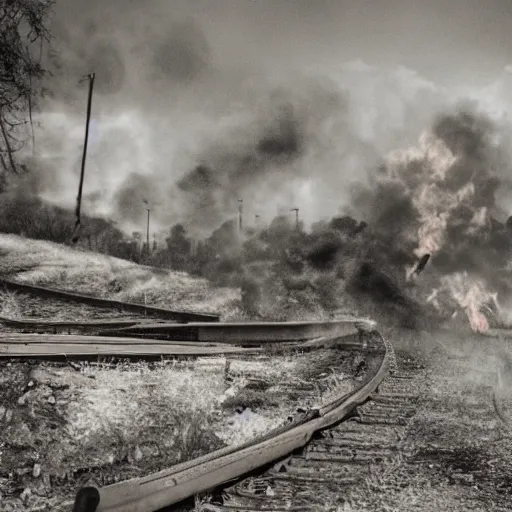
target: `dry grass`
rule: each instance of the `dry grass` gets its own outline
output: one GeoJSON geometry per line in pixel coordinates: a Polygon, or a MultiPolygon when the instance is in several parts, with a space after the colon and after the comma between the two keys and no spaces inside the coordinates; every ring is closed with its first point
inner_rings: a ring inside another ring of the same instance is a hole
{"type": "Polygon", "coordinates": [[[123,363],[113,368],[109,365],[81,363],[79,372],[69,367],[44,364],[29,367],[22,363],[4,363],[1,368],[0,393],[0,426],[2,433],[0,448],[0,491],[15,510],[17,505],[29,506],[33,501],[19,497],[20,489],[38,489],[33,498],[69,499],[79,486],[87,484],[103,485],[152,472],[207,453],[225,444],[212,432],[221,415],[220,403],[224,395],[224,359],[213,359],[207,364],[154,363],[151,367],[142,363],[123,363]],[[83,468],[94,468],[68,482],[65,476],[83,468]],[[41,475],[35,478],[32,474],[35,463],[40,465],[41,475]]]}
{"type": "MultiPolygon", "coordinates": [[[[221,358],[206,358],[193,363],[152,365],[128,363],[115,366],[82,364],[80,373],[68,367],[57,368],[42,364],[34,366],[18,363],[0,367],[0,404],[5,410],[0,416],[0,492],[8,494],[12,510],[31,510],[42,497],[45,504],[72,496],[78,486],[89,482],[103,485],[157,470],[210,451],[224,444],[231,445],[244,442],[281,424],[297,406],[315,405],[322,401],[322,394],[352,386],[344,375],[319,374],[324,361],[313,362],[311,355],[281,356],[269,354],[265,361],[234,360],[231,367],[232,382],[226,383],[226,361],[221,358]],[[311,379],[312,373],[320,375],[321,387],[306,399],[303,392],[292,393],[280,384],[301,383],[311,379]],[[67,482],[65,474],[83,467],[97,468],[67,482]],[[41,477],[32,477],[34,464],[41,464],[41,477]],[[31,496],[19,497],[20,490],[33,488],[31,496]],[[246,408],[241,415],[234,410],[238,404],[246,408]],[[261,383],[257,385],[248,377],[256,375],[261,383]],[[54,479],[49,486],[47,479],[50,474],[54,479]],[[274,396],[275,401],[262,400],[274,396]]],[[[206,280],[192,278],[184,273],[163,271],[110,257],[73,249],[49,242],[29,240],[17,236],[0,234],[0,274],[28,284],[38,284],[105,297],[151,304],[170,308],[220,312],[224,321],[243,318],[238,290],[212,287],[206,280]]],[[[19,316],[20,304],[16,294],[2,293],[0,297],[0,313],[6,316],[19,316]]]]}
{"type": "Polygon", "coordinates": [[[21,317],[21,309],[19,299],[16,292],[12,292],[5,290],[0,290],[0,316],[15,318],[21,317]]]}
{"type": "Polygon", "coordinates": [[[24,283],[44,285],[104,297],[150,304],[162,307],[210,312],[218,312],[225,315],[229,318],[236,314],[240,298],[240,292],[234,289],[214,287],[205,279],[194,278],[184,273],[162,270],[144,266],[109,256],[73,249],[66,246],[44,241],[26,239],[15,235],[0,234],[0,275],[8,276],[24,283]]]}
{"type": "Polygon", "coordinates": [[[223,446],[243,443],[282,424],[297,407],[317,404],[322,401],[322,392],[332,392],[331,385],[339,385],[338,392],[345,392],[353,385],[349,377],[351,363],[347,358],[345,374],[342,370],[335,378],[328,374],[321,377],[323,384],[309,395],[290,389],[289,383],[309,381],[312,373],[321,375],[321,368],[332,358],[313,360],[306,354],[254,358],[251,362],[236,358],[230,362],[222,357],[200,358],[191,362],[121,363],[114,366],[104,363],[81,363],[78,371],[69,366],[41,363],[32,365],[3,362],[0,373],[0,427],[3,433],[0,445],[0,491],[9,498],[8,502],[28,507],[35,499],[45,498],[47,504],[58,497],[62,500],[71,498],[77,487],[89,484],[104,485],[154,472],[182,461],[188,460],[223,446]],[[93,468],[67,482],[65,475],[82,468],[93,468]],[[24,501],[19,495],[21,489],[40,489],[24,501]],[[35,464],[41,464],[41,476],[34,478],[32,472],[35,464]],[[45,484],[51,477],[52,486],[45,484]]]}

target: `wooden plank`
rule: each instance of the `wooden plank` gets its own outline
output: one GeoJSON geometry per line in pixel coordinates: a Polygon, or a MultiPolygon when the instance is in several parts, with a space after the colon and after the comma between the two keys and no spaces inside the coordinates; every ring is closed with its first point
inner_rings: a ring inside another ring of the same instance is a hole
{"type": "Polygon", "coordinates": [[[124,337],[111,337],[74,334],[23,333],[2,333],[0,336],[0,345],[4,343],[15,344],[80,344],[86,345],[90,344],[107,345],[135,345],[143,347],[153,345],[167,346],[178,345],[207,347],[208,346],[224,346],[223,344],[217,343],[206,343],[190,341],[180,341],[178,340],[166,341],[147,339],[143,339],[124,337]]]}
{"type": "MultiPolygon", "coordinates": [[[[99,329],[104,328],[123,328],[140,324],[151,321],[140,318],[128,319],[97,320],[87,321],[57,321],[47,320],[40,318],[12,318],[0,316],[0,323],[9,326],[21,328],[27,327],[70,328],[95,328],[99,329]]],[[[152,325],[154,325],[154,320],[151,320],[152,325]]]]}

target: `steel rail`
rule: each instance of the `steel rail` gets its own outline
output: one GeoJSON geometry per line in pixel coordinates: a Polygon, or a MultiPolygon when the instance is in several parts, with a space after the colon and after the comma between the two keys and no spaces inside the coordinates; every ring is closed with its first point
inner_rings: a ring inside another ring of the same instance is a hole
{"type": "Polygon", "coordinates": [[[152,340],[142,340],[126,338],[108,338],[93,336],[66,335],[29,334],[8,333],[0,336],[0,359],[5,358],[85,358],[105,356],[130,357],[142,358],[147,357],[172,356],[193,357],[230,354],[252,354],[261,353],[262,349],[254,348],[245,348],[219,344],[175,341],[167,344],[152,340]]]}
{"type": "Polygon", "coordinates": [[[0,316],[0,324],[19,329],[42,329],[46,328],[51,329],[80,329],[84,330],[91,329],[120,329],[150,322],[154,325],[154,320],[138,319],[124,319],[80,321],[63,321],[47,320],[40,318],[15,318],[0,316]]]}
{"type": "Polygon", "coordinates": [[[141,337],[148,336],[154,339],[181,340],[230,343],[241,345],[247,345],[276,342],[305,340],[321,336],[346,336],[358,333],[365,329],[374,328],[375,323],[365,318],[347,318],[323,322],[316,321],[312,322],[301,321],[293,322],[205,323],[189,323],[185,325],[173,323],[143,324],[117,329],[99,331],[98,335],[109,336],[120,336],[141,337]]]}
{"type": "Polygon", "coordinates": [[[36,294],[40,296],[51,297],[90,305],[103,308],[117,308],[144,314],[151,314],[185,323],[190,321],[201,322],[205,321],[210,322],[218,322],[220,319],[220,315],[211,313],[173,310],[140,304],[120,301],[112,299],[104,299],[76,293],[39,286],[24,284],[1,278],[0,285],[6,289],[12,291],[17,291],[36,294]]]}
{"type": "MultiPolygon", "coordinates": [[[[341,395],[321,407],[295,417],[290,423],[252,441],[239,446],[224,448],[195,459],[145,477],[132,479],[100,488],[88,488],[100,500],[93,500],[92,504],[84,508],[72,508],[76,512],[152,512],[181,501],[194,495],[210,490],[228,482],[238,479],[256,469],[278,460],[303,447],[308,443],[315,432],[341,421],[356,407],[366,401],[387,375],[392,359],[387,343],[375,330],[374,324],[369,322],[365,324],[359,319],[353,319],[352,323],[357,324],[360,329],[372,331],[379,336],[382,357],[378,366],[359,386],[350,393],[341,395]]],[[[342,341],[346,333],[347,320],[338,324],[341,332],[337,333],[335,329],[328,329],[330,338],[342,341]]],[[[289,325],[284,323],[274,325],[286,329],[289,325]]],[[[71,511],[71,505],[67,504],[63,510],[71,511]]],[[[365,348],[361,341],[360,347],[365,348]]]]}
{"type": "Polygon", "coordinates": [[[304,351],[331,344],[334,340],[343,344],[346,349],[360,348],[361,331],[373,327],[373,323],[359,319],[323,323],[317,322],[222,324],[218,323],[206,324],[171,324],[177,328],[171,342],[167,340],[91,335],[4,333],[0,335],[0,358],[89,358],[94,356],[145,357],[170,356],[186,356],[195,357],[209,355],[238,354],[254,354],[262,352],[261,346],[278,344],[288,350],[296,349],[304,351]],[[278,336],[281,328],[285,334],[278,336]]]}

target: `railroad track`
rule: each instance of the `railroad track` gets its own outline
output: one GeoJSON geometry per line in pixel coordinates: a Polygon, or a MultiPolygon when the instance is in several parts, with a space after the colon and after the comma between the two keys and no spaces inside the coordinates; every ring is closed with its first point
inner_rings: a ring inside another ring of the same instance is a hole
{"type": "Polygon", "coordinates": [[[378,390],[370,394],[367,400],[353,410],[348,419],[329,428],[315,432],[310,442],[304,447],[258,474],[250,476],[214,494],[211,499],[200,507],[201,512],[210,512],[307,511],[339,510],[340,502],[336,503],[337,507],[326,508],[330,496],[337,495],[342,502],[368,479],[379,472],[380,464],[391,461],[403,452],[403,442],[409,420],[414,413],[418,396],[410,390],[410,382],[422,373],[414,368],[405,369],[393,375],[381,384],[378,390]]]}
{"type": "MultiPolygon", "coordinates": [[[[364,377],[357,387],[350,392],[331,397],[329,401],[315,408],[299,409],[295,416],[288,418],[288,423],[252,441],[239,446],[224,448],[198,458],[141,478],[135,478],[99,488],[84,488],[79,491],[75,505],[74,512],[131,512],[154,511],[180,502],[189,497],[220,486],[280,459],[309,444],[315,433],[341,421],[359,405],[363,404],[384,380],[393,361],[389,346],[375,330],[371,321],[364,325],[361,319],[347,320],[329,323],[327,327],[321,323],[285,324],[264,324],[271,336],[274,329],[294,329],[296,337],[301,340],[309,336],[317,343],[334,343],[343,349],[343,344],[351,351],[358,345],[359,350],[364,350],[368,367],[364,377]],[[328,329],[330,336],[323,338],[314,337],[321,329],[328,329]],[[333,327],[337,324],[340,333],[333,327]],[[353,328],[349,334],[348,325],[353,328]]],[[[255,325],[236,324],[237,335],[240,339],[240,331],[245,329],[245,337],[253,343],[251,333],[255,325]]],[[[202,334],[209,330],[217,335],[221,326],[204,325],[202,334]]],[[[71,510],[71,502],[59,510],[71,510]]],[[[285,480],[279,474],[274,480],[285,480]]],[[[371,420],[372,416],[368,415],[363,422],[371,420]]],[[[261,332],[258,341],[264,343],[261,332]]],[[[309,479],[300,478],[309,485],[309,479]]],[[[228,503],[227,510],[233,510],[228,503]]],[[[289,334],[284,337],[289,342],[289,334]]]]}
{"type": "MultiPolygon", "coordinates": [[[[192,322],[219,322],[219,314],[174,310],[146,305],[99,298],[40,286],[29,285],[5,279],[0,279],[0,287],[8,291],[17,293],[20,297],[20,303],[23,310],[22,316],[53,316],[53,314],[61,314],[63,310],[72,310],[71,317],[74,321],[77,317],[82,319],[95,318],[113,318],[117,320],[121,317],[127,317],[128,320],[139,319],[157,318],[176,321],[181,323],[192,322]],[[40,304],[43,297],[45,299],[44,303],[40,304]]],[[[40,325],[44,327],[44,321],[40,325]]]]}
{"type": "MultiPolygon", "coordinates": [[[[350,393],[332,397],[329,402],[317,408],[301,410],[285,425],[249,443],[233,448],[225,448],[201,457],[141,478],[132,479],[96,489],[81,489],[76,497],[79,502],[86,493],[91,493],[99,498],[99,504],[94,507],[94,500],[85,507],[74,507],[75,512],[104,511],[121,511],[132,512],[153,511],[179,502],[191,496],[219,486],[279,459],[307,445],[314,433],[340,421],[351,412],[354,407],[365,402],[387,374],[391,358],[379,335],[373,331],[372,323],[364,324],[359,318],[354,321],[346,320],[325,325],[317,323],[303,323],[272,325],[268,324],[264,327],[269,337],[264,341],[261,332],[251,336],[254,325],[236,325],[237,339],[241,337],[240,332],[245,329],[245,337],[250,343],[271,341],[275,329],[292,329],[295,336],[303,344],[323,346],[334,343],[349,350],[362,349],[371,363],[364,380],[350,393]],[[328,336],[318,337],[319,332],[328,330],[328,336]],[[363,337],[358,332],[365,327],[363,337]],[[339,332],[334,328],[337,323],[339,332]]],[[[44,336],[31,335],[35,338],[30,344],[26,342],[26,335],[21,335],[21,345],[31,350],[30,358],[38,357],[33,347],[45,345],[44,341],[36,341],[44,336]]],[[[196,332],[216,338],[220,326],[211,324],[196,332]]],[[[234,348],[234,337],[222,347],[212,347],[224,351],[234,348]]],[[[150,346],[155,342],[137,339],[139,346],[150,346]]],[[[294,347],[290,343],[291,335],[287,334],[282,343],[294,347]]],[[[73,504],[69,503],[59,510],[72,511],[73,504]]],[[[108,337],[108,344],[117,341],[108,337]]],[[[67,336],[61,336],[61,344],[67,336]]]]}
{"type": "MultiPolygon", "coordinates": [[[[302,407],[281,426],[242,445],[220,449],[203,456],[142,477],[138,477],[101,487],[86,487],[79,490],[75,502],[63,504],[59,511],[74,512],[150,512],[179,503],[192,496],[223,487],[222,499],[203,505],[203,511],[310,510],[316,506],[313,496],[321,496],[320,490],[334,482],[338,485],[355,485],[363,479],[371,463],[386,457],[397,449],[396,427],[402,427],[412,410],[414,399],[407,391],[407,382],[415,375],[397,373],[392,347],[377,331],[374,323],[365,319],[350,318],[329,322],[226,324],[213,322],[186,324],[161,323],[142,323],[136,318],[97,322],[92,331],[102,332],[101,336],[5,333],[0,348],[2,357],[21,357],[35,359],[60,356],[84,358],[98,355],[171,356],[175,357],[226,354],[250,355],[268,352],[269,346],[279,346],[286,350],[304,350],[332,346],[345,351],[358,351],[364,354],[363,375],[354,389],[329,395],[329,400],[314,407],[302,407]],[[389,382],[384,380],[391,369],[393,374],[389,382]]],[[[35,320],[18,326],[25,330],[41,328],[83,329],[91,327],[91,322],[75,322],[70,325],[35,320]]],[[[11,322],[11,329],[20,330],[11,322]]]]}

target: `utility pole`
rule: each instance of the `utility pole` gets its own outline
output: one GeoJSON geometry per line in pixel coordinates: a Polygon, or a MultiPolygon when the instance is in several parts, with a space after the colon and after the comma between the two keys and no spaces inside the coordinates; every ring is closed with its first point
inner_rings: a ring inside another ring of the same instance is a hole
{"type": "Polygon", "coordinates": [[[255,226],[258,228],[259,227],[259,223],[260,215],[256,214],[255,217],[255,226]]]}
{"type": "Polygon", "coordinates": [[[145,199],[143,199],[143,203],[148,207],[146,207],[147,213],[147,233],[146,241],[147,255],[149,258],[150,252],[150,213],[149,202],[145,199]]]}
{"type": "Polygon", "coordinates": [[[298,217],[299,208],[293,208],[289,211],[295,211],[296,221],[296,228],[298,231],[299,227],[299,215],[298,217]]]}
{"type": "Polygon", "coordinates": [[[150,254],[150,238],[149,234],[150,218],[150,210],[151,209],[147,208],[147,249],[148,257],[150,254]]]}
{"type": "Polygon", "coordinates": [[[243,199],[239,199],[238,201],[239,205],[238,211],[239,215],[239,230],[241,234],[243,230],[243,199]]]}
{"type": "Polygon", "coordinates": [[[75,243],[79,240],[78,232],[81,222],[81,205],[86,158],[89,133],[89,127],[91,114],[92,100],[93,88],[95,76],[95,73],[91,73],[79,81],[82,82],[89,79],[89,88],[87,108],[85,136],[81,168],[79,187],[77,199],[76,214],[77,219],[76,222],[72,242],[75,243]]]}

